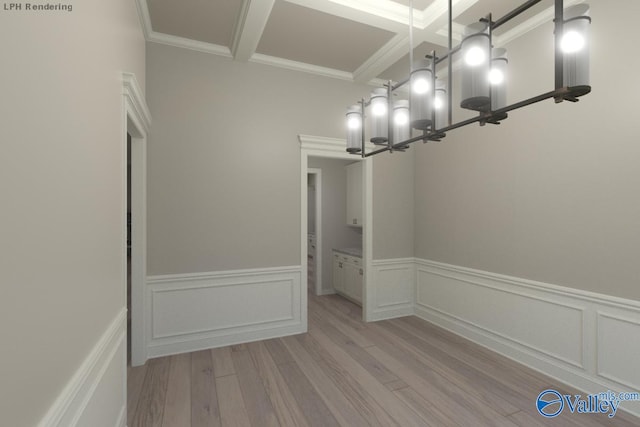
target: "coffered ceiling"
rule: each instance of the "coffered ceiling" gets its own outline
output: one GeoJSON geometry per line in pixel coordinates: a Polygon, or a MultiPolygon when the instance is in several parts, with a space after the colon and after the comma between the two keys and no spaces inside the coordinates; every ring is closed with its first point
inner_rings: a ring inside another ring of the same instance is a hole
{"type": "MultiPolygon", "coordinates": [[[[252,61],[364,83],[382,79],[400,80],[409,73],[409,46],[410,0],[137,0],[140,8],[147,40],[229,57],[239,61],[252,61]]],[[[413,0],[414,56],[418,57],[434,50],[438,53],[446,53],[448,26],[448,0],[413,0]]],[[[491,13],[494,20],[523,3],[523,0],[452,0],[454,21],[453,30],[455,42],[459,41],[463,27],[491,13]]],[[[551,20],[553,15],[553,0],[544,0],[494,33],[494,44],[499,47],[538,26],[551,20]]],[[[565,0],[565,6],[578,3],[583,0],[565,0]]]]}

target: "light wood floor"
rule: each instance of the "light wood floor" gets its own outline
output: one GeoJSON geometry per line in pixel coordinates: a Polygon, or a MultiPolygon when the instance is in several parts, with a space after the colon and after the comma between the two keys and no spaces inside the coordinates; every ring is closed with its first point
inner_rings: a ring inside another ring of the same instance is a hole
{"type": "Polygon", "coordinates": [[[639,426],[640,421],[620,412],[611,420],[603,415],[570,414],[566,411],[556,418],[547,421],[535,410],[535,399],[541,391],[551,387],[561,392],[576,392],[557,382],[419,319],[411,317],[366,324],[361,321],[361,311],[359,307],[335,295],[319,297],[309,295],[309,333],[300,335],[149,360],[145,366],[128,369],[128,426],[180,427],[185,426],[347,426],[532,426],[547,425],[572,427],[583,426],[639,426]]]}

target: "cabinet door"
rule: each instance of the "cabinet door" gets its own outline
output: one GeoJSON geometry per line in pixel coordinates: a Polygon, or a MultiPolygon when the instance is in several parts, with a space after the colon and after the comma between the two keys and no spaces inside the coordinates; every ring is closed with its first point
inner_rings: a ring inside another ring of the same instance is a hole
{"type": "Polygon", "coordinates": [[[350,260],[349,262],[344,264],[345,290],[345,294],[357,302],[361,302],[362,298],[362,282],[360,274],[361,267],[357,264],[350,260]]]}
{"type": "Polygon", "coordinates": [[[341,258],[338,254],[334,253],[333,258],[333,285],[334,289],[338,292],[345,293],[345,278],[344,271],[343,262],[341,258]]]}
{"type": "Polygon", "coordinates": [[[363,196],[362,171],[361,162],[357,162],[346,166],[347,182],[347,225],[362,227],[363,196]]]}
{"type": "Polygon", "coordinates": [[[354,288],[354,299],[362,304],[363,296],[363,267],[360,265],[357,272],[354,288]]]}

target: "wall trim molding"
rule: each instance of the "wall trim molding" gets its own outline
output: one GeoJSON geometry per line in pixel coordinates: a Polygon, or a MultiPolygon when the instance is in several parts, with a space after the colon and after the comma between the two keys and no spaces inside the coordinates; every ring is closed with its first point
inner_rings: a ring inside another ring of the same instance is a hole
{"type": "MultiPolygon", "coordinates": [[[[640,387],[640,378],[633,361],[640,357],[640,341],[629,340],[629,336],[640,336],[640,302],[602,294],[416,258],[416,286],[415,315],[419,317],[587,393],[596,393],[608,390],[621,391],[637,391],[640,387]],[[490,304],[491,310],[478,308],[478,302],[490,304]],[[539,330],[553,332],[545,334],[539,330]]],[[[640,402],[624,402],[620,409],[640,417],[640,402]]]]}
{"type": "Polygon", "coordinates": [[[413,315],[415,311],[415,289],[416,283],[415,258],[397,258],[393,259],[378,259],[371,262],[373,284],[370,287],[372,306],[370,310],[368,320],[375,321],[413,315]]]}
{"type": "Polygon", "coordinates": [[[307,294],[302,285],[302,266],[284,266],[210,272],[148,276],[146,283],[146,296],[150,309],[145,315],[147,351],[148,357],[157,357],[266,339],[305,332],[307,319],[306,310],[307,294]]]}
{"type": "MultiPolygon", "coordinates": [[[[96,389],[100,384],[107,369],[118,355],[118,350],[125,343],[127,310],[123,308],[116,316],[58,397],[47,413],[39,423],[38,427],[74,427],[89,405],[96,389]]],[[[126,412],[126,403],[123,395],[123,408],[119,410],[120,415],[126,412]]],[[[114,420],[116,427],[123,423],[119,420],[114,420]]],[[[122,379],[127,378],[124,372],[122,379]]]]}
{"type": "Polygon", "coordinates": [[[146,103],[144,95],[135,75],[135,74],[127,72],[122,72],[123,88],[123,93],[129,106],[136,116],[140,121],[139,125],[145,133],[149,132],[151,125],[151,116],[150,111],[146,103]]]}
{"type": "Polygon", "coordinates": [[[640,310],[640,301],[633,300],[567,287],[495,273],[428,260],[416,258],[417,266],[422,266],[431,267],[456,273],[461,273],[471,277],[483,279],[489,279],[495,282],[515,286],[526,289],[541,290],[560,296],[575,298],[588,302],[603,304],[614,307],[632,310],[640,310]]]}

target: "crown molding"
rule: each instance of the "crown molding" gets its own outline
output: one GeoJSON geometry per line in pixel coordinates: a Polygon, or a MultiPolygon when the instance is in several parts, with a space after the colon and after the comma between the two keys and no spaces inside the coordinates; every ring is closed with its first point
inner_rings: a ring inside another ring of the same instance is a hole
{"type": "Polygon", "coordinates": [[[347,81],[354,81],[353,75],[352,73],[325,67],[318,66],[306,63],[294,61],[262,54],[256,53],[248,60],[250,62],[273,66],[290,70],[303,72],[347,81]]]}
{"type": "Polygon", "coordinates": [[[146,41],[192,50],[212,54],[229,58],[233,58],[231,52],[228,47],[200,41],[185,38],[152,31],[146,41]]]}
{"type": "Polygon", "coordinates": [[[149,41],[149,37],[152,32],[152,26],[148,7],[147,0],[136,0],[136,6],[139,18],[144,35],[145,39],[149,41]]]}

